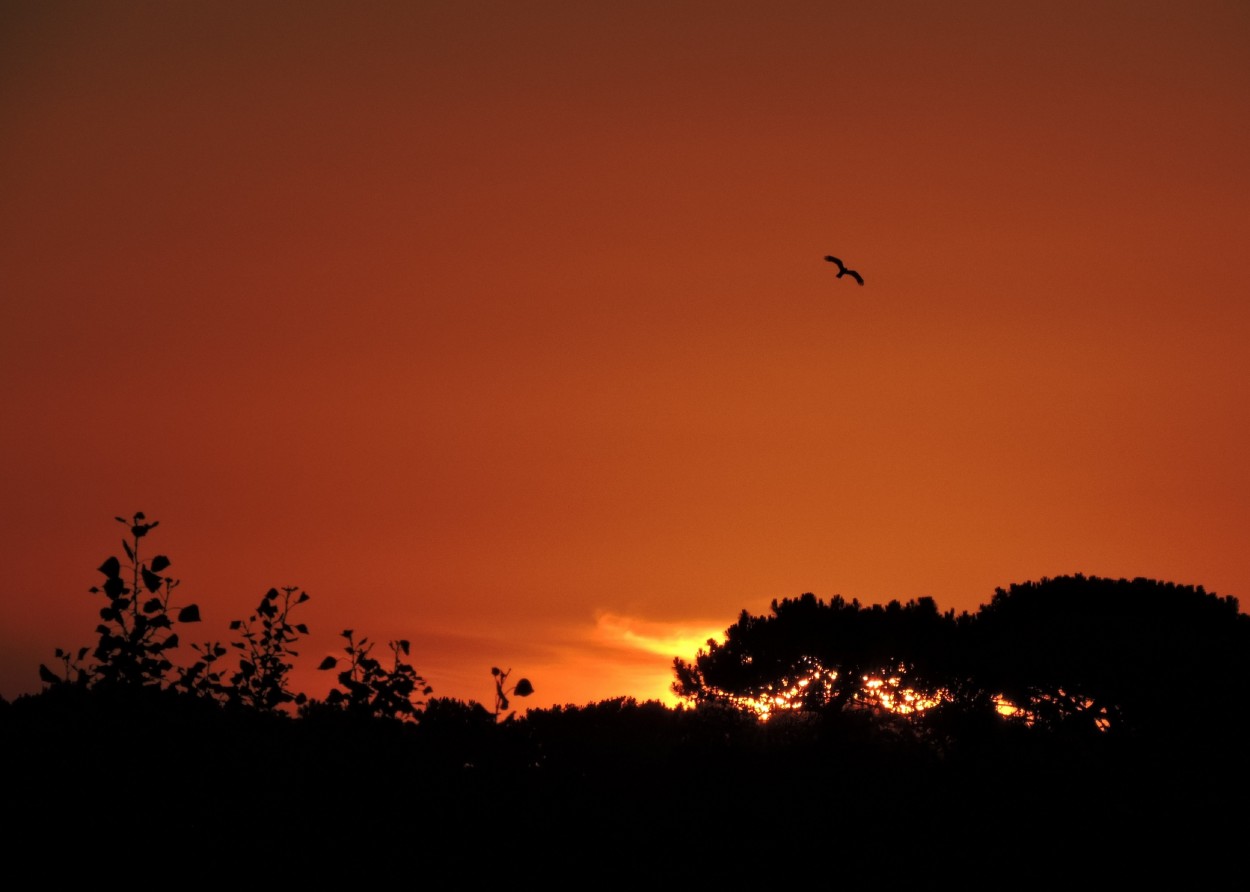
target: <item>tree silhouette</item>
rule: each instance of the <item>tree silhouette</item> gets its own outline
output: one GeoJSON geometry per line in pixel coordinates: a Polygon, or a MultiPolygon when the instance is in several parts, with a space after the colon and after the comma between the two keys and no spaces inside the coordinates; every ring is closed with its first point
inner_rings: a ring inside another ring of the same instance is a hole
{"type": "Polygon", "coordinates": [[[755,617],[743,610],[737,622],[726,630],[724,644],[711,639],[690,664],[676,658],[674,692],[695,702],[718,701],[767,711],[793,709],[841,710],[851,706],[888,706],[905,711],[908,703],[922,705],[939,703],[949,683],[947,676],[957,623],[953,611],[942,615],[931,598],[863,607],[855,600],[848,602],[838,595],[827,603],[808,592],[796,599],[773,600],[769,616],[755,617]]]}
{"type": "Polygon", "coordinates": [[[1237,599],[1209,594],[1200,588],[1140,578],[1129,581],[1076,575],[1000,588],[976,614],[939,613],[931,599],[868,607],[836,597],[827,604],[810,594],[771,603],[771,615],[759,617],[743,612],[720,644],[713,640],[690,662],[674,659],[675,692],[693,702],[720,702],[767,713],[782,710],[837,711],[866,706],[905,716],[932,710],[923,718],[1003,714],[1036,729],[1163,736],[1227,733],[1240,726],[1236,704],[1250,683],[1250,618],[1239,612],[1237,599]]]}
{"type": "Polygon", "coordinates": [[[1124,732],[1158,730],[1167,725],[1198,723],[1209,728],[1230,718],[1250,678],[1250,618],[1239,612],[1237,598],[1208,594],[1204,589],[1142,578],[1117,580],[1075,575],[1001,587],[976,615],[963,645],[970,672],[984,690],[1001,694],[1027,720],[1048,727],[1079,727],[1089,730],[1124,732]]]}

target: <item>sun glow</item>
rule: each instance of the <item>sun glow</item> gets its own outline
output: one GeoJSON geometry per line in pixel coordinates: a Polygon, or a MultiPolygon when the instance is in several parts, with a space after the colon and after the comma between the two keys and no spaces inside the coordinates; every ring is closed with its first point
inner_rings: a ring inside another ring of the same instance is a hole
{"type": "Polygon", "coordinates": [[[708,646],[709,640],[721,640],[723,626],[697,622],[666,622],[601,611],[597,616],[590,636],[596,646],[626,653],[631,664],[644,663],[654,668],[645,668],[635,664],[633,689],[638,699],[654,699],[671,706],[679,705],[682,701],[672,690],[673,675],[672,662],[675,656],[695,652],[708,646]]]}
{"type": "Polygon", "coordinates": [[[664,656],[671,661],[674,655],[696,652],[707,646],[708,642],[722,637],[721,626],[709,624],[664,622],[605,612],[596,617],[596,637],[605,642],[618,644],[636,650],[664,656]]]}
{"type": "Polygon", "coordinates": [[[903,687],[901,678],[897,676],[883,678],[864,676],[863,680],[865,691],[876,700],[875,705],[889,712],[905,715],[914,714],[935,707],[949,698],[944,690],[926,694],[909,687],[903,687]]]}
{"type": "MultiPolygon", "coordinates": [[[[827,669],[816,660],[809,660],[809,670],[792,681],[760,696],[734,698],[735,705],[753,712],[763,721],[778,713],[800,711],[828,701],[839,677],[838,671],[827,669]]],[[[848,701],[848,708],[871,710],[896,715],[914,715],[939,705],[951,698],[946,690],[924,692],[905,685],[902,674],[884,673],[861,675],[861,685],[848,701]]]]}
{"type": "Polygon", "coordinates": [[[1020,706],[1002,694],[993,697],[997,714],[1015,721],[1020,721],[1030,728],[1040,721],[1043,714],[1071,717],[1080,714],[1089,714],[1096,730],[1106,732],[1112,728],[1112,721],[1106,707],[1096,705],[1092,698],[1069,694],[1062,687],[1054,694],[1045,693],[1034,695],[1026,706],[1020,706]]]}
{"type": "MultiPolygon", "coordinates": [[[[847,700],[848,709],[872,710],[878,713],[900,716],[914,716],[952,700],[950,692],[944,689],[924,692],[905,686],[901,675],[861,675],[861,687],[847,700]]],[[[763,721],[784,713],[799,713],[810,709],[815,699],[818,703],[828,696],[811,687],[821,683],[826,690],[832,690],[838,672],[818,667],[786,686],[755,697],[734,697],[731,701],[736,707],[753,712],[763,721]]],[[[1096,731],[1103,732],[1110,730],[1113,722],[1105,707],[1096,707],[1093,699],[1068,696],[1062,689],[1056,694],[1039,695],[1030,700],[1030,707],[1021,707],[1002,694],[992,698],[997,713],[1003,718],[1033,726],[1049,713],[1069,716],[1089,713],[1096,731]]]]}

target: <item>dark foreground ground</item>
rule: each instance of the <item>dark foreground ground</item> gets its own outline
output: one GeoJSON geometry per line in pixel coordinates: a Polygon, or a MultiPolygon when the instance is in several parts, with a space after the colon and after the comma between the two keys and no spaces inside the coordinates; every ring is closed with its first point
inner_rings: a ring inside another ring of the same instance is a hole
{"type": "Polygon", "coordinates": [[[1240,884],[1250,843],[1244,737],[1234,729],[1214,738],[1179,735],[1151,740],[1069,739],[1001,727],[943,737],[941,728],[918,734],[867,718],[756,723],[715,710],[677,710],[625,700],[537,713],[507,725],[484,724],[470,709],[445,708],[416,725],[332,715],[301,719],[144,704],[87,704],[34,699],[0,708],[9,863],[65,876],[189,879],[367,882],[512,883],[521,878],[553,884],[790,886],[873,882],[891,888],[936,880],[999,888],[1166,879],[1195,889],[1240,884]]]}

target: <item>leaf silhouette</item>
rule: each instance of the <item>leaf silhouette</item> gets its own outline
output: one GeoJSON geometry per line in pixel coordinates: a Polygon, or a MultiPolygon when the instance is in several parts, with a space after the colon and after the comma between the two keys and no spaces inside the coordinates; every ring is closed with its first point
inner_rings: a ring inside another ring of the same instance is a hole
{"type": "Polygon", "coordinates": [[[185,622],[189,623],[202,621],[198,605],[193,604],[185,607],[180,610],[177,619],[180,622],[185,622]]]}
{"type": "Polygon", "coordinates": [[[159,590],[162,581],[159,575],[150,571],[146,566],[141,571],[145,587],[151,592],[155,592],[159,590]]]}
{"type": "MultiPolygon", "coordinates": [[[[137,539],[143,537],[152,529],[159,525],[159,521],[153,521],[152,523],[136,524],[131,527],[131,534],[137,539]]],[[[137,514],[135,518],[142,518],[142,514],[137,514]]]]}

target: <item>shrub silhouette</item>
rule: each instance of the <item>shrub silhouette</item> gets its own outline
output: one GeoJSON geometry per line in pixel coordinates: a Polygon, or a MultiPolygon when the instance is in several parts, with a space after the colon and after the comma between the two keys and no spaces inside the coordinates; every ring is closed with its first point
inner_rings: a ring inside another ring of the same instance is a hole
{"type": "MultiPolygon", "coordinates": [[[[433,690],[405,659],[410,655],[410,642],[406,640],[393,640],[387,643],[393,659],[389,668],[370,655],[375,645],[366,638],[355,641],[354,630],[348,629],[340,634],[347,642],[345,648],[348,665],[338,673],[337,680],[340,687],[331,690],[324,703],[331,707],[341,708],[354,715],[403,720],[415,720],[423,703],[421,698],[429,695],[433,690]]],[[[317,668],[323,671],[336,669],[340,661],[328,655],[317,668]]]]}
{"type": "MultiPolygon", "coordinates": [[[[115,518],[129,528],[130,538],[121,542],[128,564],[114,555],[98,567],[106,580],[89,592],[103,595],[108,603],[100,610],[99,639],[94,649],[86,646],[75,653],[57,647],[55,651],[61,673],[40,663],[38,676],[46,686],[59,688],[160,690],[260,713],[273,713],[290,704],[303,708],[310,705],[306,694],[290,690],[289,680],[298,652],[293,646],[309,631],[305,624],[292,621],[292,610],[310,599],[298,586],[269,589],[248,619],[231,621],[230,629],[240,635],[230,646],[241,652],[234,672],[221,666],[230,649],[215,641],[191,644],[197,658],[188,666],[176,668],[168,656],[180,643],[174,624],[200,622],[199,605],[175,606],[171,598],[179,581],[161,574],[172,564],[165,554],[145,560],[141,554],[142,540],[160,524],[137,511],[130,520],[115,518]]],[[[363,637],[358,643],[351,629],[344,631],[348,665],[338,673],[339,688],[332,690],[323,706],[363,716],[415,721],[432,689],[407,660],[411,642],[401,639],[387,643],[393,658],[387,667],[371,655],[374,644],[363,637]]],[[[319,669],[335,669],[338,659],[328,656],[319,669]]],[[[517,684],[519,696],[528,693],[528,680],[517,684]]]]}
{"type": "Polygon", "coordinates": [[[174,624],[200,622],[199,608],[194,603],[177,609],[170,601],[178,581],[162,574],[170,565],[169,557],[159,554],[145,562],[141,556],[142,541],[160,522],[147,522],[144,512],[136,512],[130,521],[118,516],[115,520],[129,527],[130,540],[123,538],[122,544],[128,563],[124,564],[117,556],[109,557],[98,569],[106,578],[102,585],[89,589],[92,594],[102,594],[108,603],[98,612],[102,621],[96,628],[99,639],[92,653],[94,665],[80,666],[88,649],[80,649],[75,659],[59,648],[55,652],[64,665],[65,676],[59,676],[41,663],[39,670],[41,681],[54,685],[72,682],[84,686],[111,688],[161,688],[173,666],[167,655],[180,644],[174,624]],[[128,570],[129,584],[123,576],[128,570]]]}
{"type": "Polygon", "coordinates": [[[288,687],[289,675],[294,666],[288,659],[299,656],[292,646],[308,629],[304,623],[291,623],[289,618],[292,608],[309,600],[309,596],[297,587],[289,586],[280,589],[272,588],[263,596],[254,612],[245,620],[233,620],[228,628],[241,633],[240,639],[231,643],[232,647],[242,652],[235,670],[228,676],[220,661],[230,651],[218,642],[192,643],[198,658],[191,666],[177,669],[179,677],[173,686],[198,697],[226,705],[247,707],[262,712],[274,712],[287,703],[303,704],[307,695],[293,692],[288,687]]]}
{"type": "Polygon", "coordinates": [[[506,683],[512,669],[505,671],[493,666],[491,672],[495,685],[495,698],[494,715],[496,723],[512,720],[515,711],[510,709],[509,695],[524,697],[531,696],[534,692],[532,684],[527,678],[521,678],[512,687],[508,687],[506,683]]]}
{"type": "Polygon", "coordinates": [[[230,699],[242,705],[265,711],[272,711],[287,703],[302,704],[307,696],[290,691],[287,684],[293,665],[288,659],[300,655],[292,647],[300,635],[308,634],[308,627],[302,623],[292,624],[289,620],[291,609],[309,600],[309,596],[298,588],[288,586],[281,589],[272,588],[263,596],[254,613],[246,620],[235,620],[230,623],[230,629],[241,633],[242,640],[231,645],[244,652],[240,659],[238,671],[231,676],[228,694],[230,699]]]}

